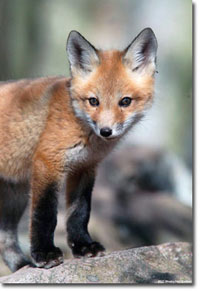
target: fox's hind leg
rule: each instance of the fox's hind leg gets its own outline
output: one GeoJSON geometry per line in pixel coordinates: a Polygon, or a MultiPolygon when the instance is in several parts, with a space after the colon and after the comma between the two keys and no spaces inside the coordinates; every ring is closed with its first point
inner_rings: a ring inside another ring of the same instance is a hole
{"type": "Polygon", "coordinates": [[[13,272],[25,265],[29,263],[29,262],[24,255],[21,250],[18,243],[17,228],[21,217],[27,204],[29,187],[28,183],[18,183],[8,182],[0,178],[0,252],[2,256],[4,261],[8,266],[12,272],[13,272]]]}

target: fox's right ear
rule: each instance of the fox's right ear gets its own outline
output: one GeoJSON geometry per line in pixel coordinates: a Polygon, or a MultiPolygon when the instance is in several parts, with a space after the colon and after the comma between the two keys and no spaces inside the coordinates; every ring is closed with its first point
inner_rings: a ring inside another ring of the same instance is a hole
{"type": "Polygon", "coordinates": [[[96,48],[89,43],[81,34],[76,31],[71,31],[68,38],[66,47],[70,64],[71,70],[72,75],[77,73],[86,74],[93,71],[95,67],[99,64],[99,59],[98,54],[96,48]]]}
{"type": "Polygon", "coordinates": [[[152,74],[156,73],[155,72],[156,66],[156,61],[157,47],[158,47],[156,38],[154,33],[151,28],[145,28],[145,29],[141,31],[137,37],[133,40],[129,46],[125,49],[123,59],[124,63],[133,71],[146,72],[152,74]]]}

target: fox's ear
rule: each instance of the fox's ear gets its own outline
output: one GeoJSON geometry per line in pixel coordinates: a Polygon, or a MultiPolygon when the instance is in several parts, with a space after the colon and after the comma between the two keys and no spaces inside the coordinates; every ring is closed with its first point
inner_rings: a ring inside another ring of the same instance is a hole
{"type": "Polygon", "coordinates": [[[98,55],[96,48],[89,43],[81,34],[76,31],[71,31],[68,38],[66,47],[70,64],[72,74],[78,72],[86,74],[94,70],[95,67],[99,64],[99,60],[98,55]]]}
{"type": "Polygon", "coordinates": [[[133,71],[142,71],[144,70],[151,74],[154,74],[156,66],[156,57],[158,44],[157,46],[157,40],[154,33],[151,28],[145,28],[145,29],[141,31],[139,35],[133,40],[129,46],[125,49],[123,59],[124,63],[133,71]]]}

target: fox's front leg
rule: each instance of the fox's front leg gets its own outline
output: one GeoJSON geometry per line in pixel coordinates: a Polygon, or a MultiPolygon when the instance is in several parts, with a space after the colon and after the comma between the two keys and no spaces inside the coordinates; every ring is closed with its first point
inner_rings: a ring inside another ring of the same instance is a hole
{"type": "Polygon", "coordinates": [[[33,259],[36,266],[39,267],[50,268],[59,264],[63,262],[63,258],[62,253],[60,249],[54,246],[54,232],[57,222],[57,196],[59,188],[59,179],[50,175],[49,171],[45,167],[45,165],[41,165],[39,168],[34,169],[32,183],[32,194],[31,217],[31,255],[33,259]]]}
{"type": "Polygon", "coordinates": [[[91,197],[92,191],[94,184],[95,174],[93,170],[86,169],[77,173],[69,173],[67,181],[67,196],[68,216],[67,225],[68,243],[72,250],[72,252],[75,257],[86,256],[95,256],[102,253],[105,249],[101,244],[92,240],[89,234],[88,229],[88,224],[90,215],[91,205],[91,197]]]}

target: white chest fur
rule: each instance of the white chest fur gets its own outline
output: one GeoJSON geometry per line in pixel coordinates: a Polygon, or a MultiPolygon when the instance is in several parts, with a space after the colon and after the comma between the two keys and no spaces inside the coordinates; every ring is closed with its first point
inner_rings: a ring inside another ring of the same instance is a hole
{"type": "Polygon", "coordinates": [[[81,165],[87,165],[94,164],[99,162],[112,150],[116,143],[116,141],[107,141],[103,140],[99,137],[92,135],[89,139],[88,143],[86,144],[80,142],[68,149],[66,151],[65,155],[66,167],[72,167],[81,165]]]}

